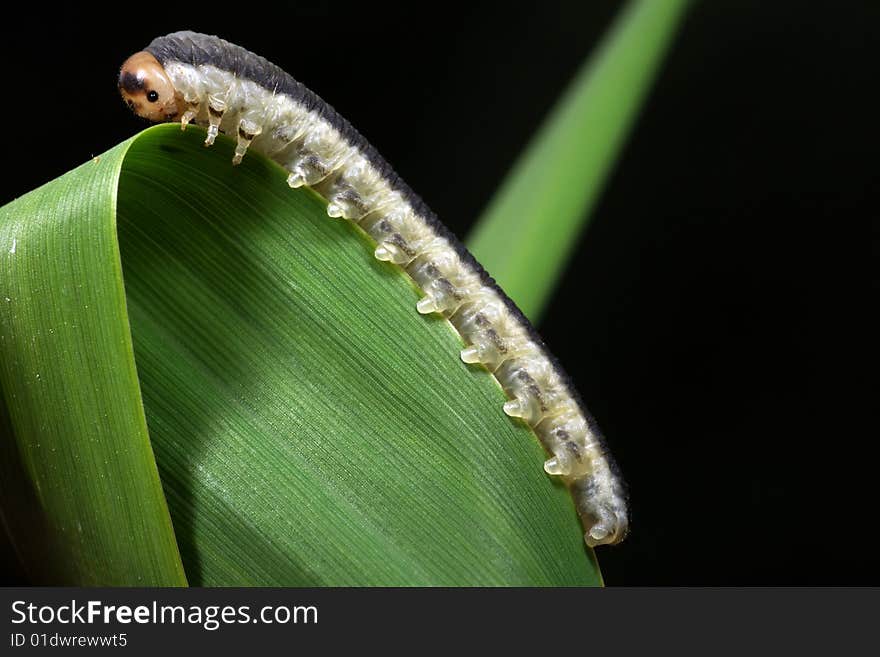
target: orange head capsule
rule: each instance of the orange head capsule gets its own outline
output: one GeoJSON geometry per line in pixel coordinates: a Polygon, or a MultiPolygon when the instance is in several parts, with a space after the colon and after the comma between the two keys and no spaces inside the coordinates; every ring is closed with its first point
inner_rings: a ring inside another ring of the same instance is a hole
{"type": "Polygon", "coordinates": [[[171,121],[179,115],[177,92],[160,62],[149,52],[141,51],[128,58],[120,68],[118,87],[123,100],[136,114],[152,121],[171,121]]]}

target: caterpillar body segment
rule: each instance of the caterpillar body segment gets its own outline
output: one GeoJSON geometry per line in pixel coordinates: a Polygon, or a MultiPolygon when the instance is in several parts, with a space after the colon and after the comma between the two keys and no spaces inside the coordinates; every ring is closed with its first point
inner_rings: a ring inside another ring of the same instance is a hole
{"type": "Polygon", "coordinates": [[[328,216],[357,222],[376,242],[374,257],[401,266],[424,293],[415,309],[422,314],[441,313],[452,323],[467,345],[459,355],[463,363],[484,365],[497,378],[509,398],[502,411],[529,424],[550,456],[543,465],[547,474],[560,477],[568,486],[585,530],[585,542],[591,546],[617,543],[625,537],[628,527],[626,496],[600,432],[558,363],[550,354],[529,322],[473,257],[357,131],[320,98],[269,61],[217,37],[190,32],[179,32],[157,39],[122,65],[118,87],[129,108],[152,121],[179,121],[183,130],[191,122],[207,127],[206,146],[210,146],[221,131],[237,139],[232,163],[237,165],[251,148],[264,154],[286,168],[290,187],[310,186],[327,200],[328,216]]]}

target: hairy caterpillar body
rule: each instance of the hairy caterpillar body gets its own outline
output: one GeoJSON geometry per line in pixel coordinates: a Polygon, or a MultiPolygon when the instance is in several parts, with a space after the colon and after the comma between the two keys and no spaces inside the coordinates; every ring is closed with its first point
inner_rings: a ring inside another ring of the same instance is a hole
{"type": "Polygon", "coordinates": [[[550,455],[543,467],[548,474],[561,477],[571,491],[589,546],[618,543],[627,534],[628,522],[624,489],[596,425],[563,371],[526,318],[473,257],[362,136],[318,96],[269,61],[217,37],[190,32],[178,32],[157,39],[122,65],[118,85],[124,100],[137,114],[155,121],[180,121],[183,129],[191,122],[207,126],[206,145],[211,145],[220,131],[237,137],[233,165],[241,161],[249,147],[266,155],[286,169],[290,187],[310,186],[328,201],[327,214],[358,223],[376,242],[375,258],[401,266],[425,294],[416,307],[421,314],[441,313],[452,323],[467,345],[459,355],[464,363],[481,364],[495,375],[510,399],[502,406],[505,413],[528,423],[550,455]]]}

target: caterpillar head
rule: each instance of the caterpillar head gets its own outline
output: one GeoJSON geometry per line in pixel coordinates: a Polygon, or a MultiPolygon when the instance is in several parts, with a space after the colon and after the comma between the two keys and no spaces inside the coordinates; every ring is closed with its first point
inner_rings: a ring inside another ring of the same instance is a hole
{"type": "Polygon", "coordinates": [[[160,122],[174,120],[179,114],[177,93],[162,65],[153,55],[145,51],[140,51],[127,59],[120,68],[118,87],[123,100],[137,115],[152,121],[160,122]]]}

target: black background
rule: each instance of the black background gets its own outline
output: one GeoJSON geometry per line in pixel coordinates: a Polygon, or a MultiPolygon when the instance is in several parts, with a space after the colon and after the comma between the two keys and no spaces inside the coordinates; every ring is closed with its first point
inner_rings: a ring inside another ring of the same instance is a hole
{"type": "MultiPolygon", "coordinates": [[[[867,354],[854,345],[863,325],[850,309],[874,306],[873,296],[847,301],[865,278],[852,271],[864,258],[862,225],[877,214],[867,199],[877,171],[876,108],[878,2],[833,3],[714,1],[693,6],[539,330],[575,381],[603,428],[631,487],[633,532],[625,544],[598,552],[608,584],[879,584],[872,533],[876,495],[857,474],[877,436],[854,420],[866,409],[855,392],[866,384],[867,354]]],[[[4,203],[107,149],[145,126],[119,102],[115,86],[118,63],[156,36],[182,28],[215,33],[272,59],[325,98],[357,127],[457,234],[463,237],[548,109],[614,18],[620,2],[544,2],[409,8],[372,3],[241,3],[235,10],[211,3],[172,5],[116,4],[113,9],[35,7],[1,27],[3,170],[0,203],[4,203]]]]}

